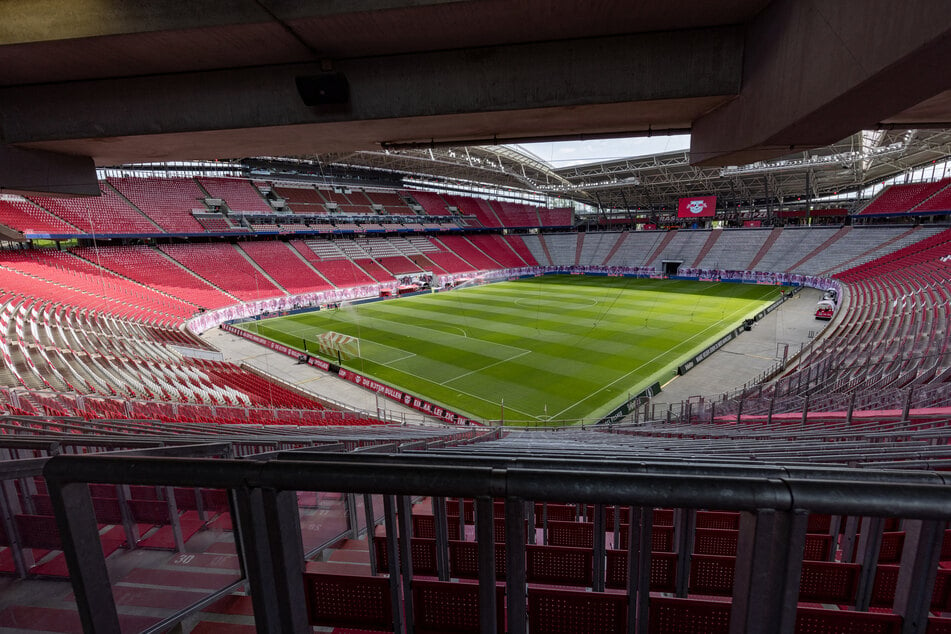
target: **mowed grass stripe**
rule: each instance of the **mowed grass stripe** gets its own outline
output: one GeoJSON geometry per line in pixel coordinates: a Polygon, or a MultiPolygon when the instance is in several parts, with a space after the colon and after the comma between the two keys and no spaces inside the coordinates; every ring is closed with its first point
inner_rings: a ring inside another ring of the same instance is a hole
{"type": "Polygon", "coordinates": [[[345,366],[477,418],[497,419],[503,397],[507,421],[517,417],[533,421],[556,415],[564,419],[597,417],[607,413],[631,392],[671,377],[677,365],[718,339],[722,334],[778,297],[777,287],[573,276],[548,276],[540,278],[469,288],[259,322],[264,326],[264,335],[301,349],[301,337],[313,342],[320,333],[330,330],[360,338],[363,358],[345,362],[345,366]]]}

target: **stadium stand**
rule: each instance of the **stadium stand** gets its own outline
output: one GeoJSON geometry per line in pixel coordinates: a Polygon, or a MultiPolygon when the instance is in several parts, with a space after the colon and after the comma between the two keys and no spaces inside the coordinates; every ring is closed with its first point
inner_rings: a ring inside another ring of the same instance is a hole
{"type": "Polygon", "coordinates": [[[951,230],[946,229],[912,245],[835,275],[848,285],[849,299],[845,315],[819,344],[810,348],[794,369],[770,386],[747,392],[716,405],[722,414],[737,410],[742,399],[742,410],[751,415],[769,412],[800,412],[807,410],[844,413],[854,409],[878,411],[908,411],[913,408],[951,407],[951,392],[947,388],[948,370],[951,365],[948,352],[949,263],[945,259],[951,248],[951,230]]]}
{"type": "Polygon", "coordinates": [[[844,264],[851,268],[858,266],[877,257],[876,253],[884,247],[896,250],[906,245],[935,234],[942,229],[935,227],[876,227],[869,231],[869,227],[857,226],[851,228],[850,232],[835,243],[834,248],[821,251],[797,268],[797,271],[807,275],[828,274],[840,269],[844,264]]]}
{"type": "Polygon", "coordinates": [[[413,190],[405,193],[418,203],[424,210],[427,215],[440,216],[450,215],[447,202],[438,194],[430,192],[413,190]]]}
{"type": "Polygon", "coordinates": [[[251,241],[241,243],[237,246],[245,253],[272,279],[278,283],[291,294],[298,294],[318,290],[324,290],[332,287],[329,283],[308,265],[306,261],[296,256],[285,243],[278,241],[251,241]]]}
{"type": "Polygon", "coordinates": [[[504,268],[517,268],[527,265],[521,256],[511,248],[510,244],[504,237],[497,234],[481,234],[468,237],[469,242],[484,253],[488,254],[504,268]]]}
{"type": "Polygon", "coordinates": [[[314,265],[323,276],[336,286],[342,288],[375,283],[377,280],[373,277],[359,264],[355,261],[347,259],[335,260],[324,261],[314,265]]]}
{"type": "MultiPolygon", "coordinates": [[[[896,236],[882,240],[880,239],[888,234],[884,227],[879,227],[877,231],[872,231],[873,240],[878,241],[877,245],[855,257],[847,259],[836,267],[822,271],[823,275],[844,270],[864,263],[888,253],[910,245],[920,240],[931,236],[942,231],[942,227],[932,227],[916,226],[904,230],[896,236]]],[[[861,232],[850,234],[854,236],[863,236],[861,232]]],[[[852,229],[861,229],[861,227],[855,227],[852,229]]]]}
{"type": "Polygon", "coordinates": [[[648,257],[654,252],[660,243],[666,237],[666,232],[651,231],[649,232],[632,232],[610,260],[605,263],[610,266],[626,266],[633,267],[646,265],[648,257]]]}
{"type": "Polygon", "coordinates": [[[448,250],[452,252],[465,261],[476,270],[492,270],[500,268],[499,263],[480,249],[474,245],[465,236],[442,236],[433,240],[438,245],[440,244],[448,250]]]}
{"type": "Polygon", "coordinates": [[[309,241],[296,241],[292,243],[297,251],[332,284],[337,287],[348,287],[374,283],[374,279],[352,261],[348,259],[346,254],[338,247],[336,242],[323,240],[311,240],[309,241]]]}
{"type": "Polygon", "coordinates": [[[396,256],[378,257],[376,260],[380,265],[393,275],[402,275],[421,272],[422,270],[417,264],[410,259],[401,255],[396,256]]]}
{"type": "Polygon", "coordinates": [[[111,296],[113,300],[125,304],[130,308],[157,313],[166,313],[180,319],[193,313],[193,308],[171,298],[164,297],[149,288],[134,284],[119,276],[102,270],[98,265],[66,253],[52,250],[4,252],[2,258],[3,265],[24,275],[92,295],[111,296]]]}
{"type": "Polygon", "coordinates": [[[180,322],[183,308],[179,302],[166,300],[138,287],[132,287],[117,280],[105,283],[99,278],[93,278],[81,272],[60,270],[42,257],[35,258],[30,255],[17,255],[3,254],[8,259],[3,268],[4,291],[19,297],[54,299],[68,305],[81,308],[101,309],[125,318],[156,323],[180,322]],[[141,289],[142,304],[139,303],[141,289]]]}
{"type": "Polygon", "coordinates": [[[254,188],[253,184],[245,179],[237,179],[198,177],[197,180],[200,186],[208,193],[210,197],[222,199],[231,211],[241,213],[251,212],[268,214],[274,212],[273,208],[264,200],[258,191],[254,188]]]}
{"type": "Polygon", "coordinates": [[[332,202],[338,205],[350,205],[351,202],[343,190],[338,191],[334,189],[329,189],[321,186],[318,191],[322,198],[327,202],[332,202]]]}
{"type": "Polygon", "coordinates": [[[540,224],[539,226],[550,227],[570,227],[574,225],[575,218],[573,210],[569,207],[557,208],[553,209],[541,207],[536,210],[540,224]]]}
{"type": "Polygon", "coordinates": [[[475,222],[471,221],[466,221],[468,226],[491,228],[499,228],[504,225],[499,218],[492,203],[486,200],[467,196],[453,195],[442,195],[450,206],[455,206],[461,215],[468,216],[475,216],[475,222]]]}
{"type": "MultiPolygon", "coordinates": [[[[447,273],[464,273],[474,271],[474,267],[463,260],[455,253],[446,249],[443,245],[437,245],[432,239],[419,237],[409,239],[417,248],[422,256],[447,273]]],[[[425,269],[424,265],[417,261],[418,265],[425,269]]],[[[410,257],[416,261],[414,256],[410,257]]]]}
{"type": "Polygon", "coordinates": [[[944,212],[951,211],[951,179],[945,179],[946,186],[942,189],[913,208],[913,212],[922,214],[934,212],[944,212]]]}
{"type": "Polygon", "coordinates": [[[664,261],[679,261],[688,266],[695,261],[706,240],[709,236],[708,231],[701,235],[697,235],[693,232],[688,230],[682,230],[674,232],[667,232],[671,239],[659,246],[652,255],[648,262],[657,265],[664,261]]]}
{"type": "Polygon", "coordinates": [[[229,218],[220,214],[199,214],[195,213],[194,217],[208,233],[245,233],[251,230],[247,227],[241,226],[234,226],[229,218]]]}
{"type": "Polygon", "coordinates": [[[229,293],[243,300],[261,299],[281,295],[284,291],[275,285],[272,280],[238,251],[234,246],[227,244],[171,244],[159,246],[160,250],[176,260],[190,271],[218,287],[229,288],[229,293]]]}
{"type": "Polygon", "coordinates": [[[493,208],[505,227],[515,228],[516,227],[537,227],[542,225],[535,207],[525,204],[500,201],[494,204],[493,208]]]}
{"type": "Polygon", "coordinates": [[[101,196],[93,198],[63,198],[31,197],[34,203],[79,229],[84,233],[93,234],[138,234],[161,233],[161,229],[132,207],[124,200],[108,185],[100,184],[101,196]]]}
{"type": "Polygon", "coordinates": [[[169,233],[201,233],[205,230],[192,215],[192,210],[196,209],[207,210],[202,200],[206,197],[193,179],[177,178],[151,178],[147,179],[131,177],[109,179],[109,183],[121,194],[154,222],[169,233]]]}
{"type": "Polygon", "coordinates": [[[893,185],[885,189],[858,213],[860,215],[870,215],[899,214],[919,211],[917,207],[951,184],[951,179],[944,179],[933,182],[926,182],[901,185],[893,185]]]}
{"type": "Polygon", "coordinates": [[[415,215],[415,212],[406,203],[397,192],[389,191],[376,191],[364,190],[364,194],[371,204],[382,205],[388,214],[399,215],[415,215]]]}
{"type": "Polygon", "coordinates": [[[10,197],[5,199],[0,199],[0,223],[21,232],[29,234],[71,234],[81,232],[78,228],[54,216],[30,201],[19,197],[10,197]]]}
{"type": "Polygon", "coordinates": [[[508,235],[503,237],[509,245],[519,256],[526,265],[533,266],[538,264],[538,262],[529,250],[521,236],[508,235]]]}
{"type": "MultiPolygon", "coordinates": [[[[196,455],[271,459],[275,471],[282,469],[280,453],[316,444],[337,445],[334,460],[381,474],[364,452],[394,452],[374,459],[418,461],[385,472],[414,474],[452,460],[451,473],[513,458],[546,468],[584,453],[613,465],[662,459],[670,470],[683,469],[687,456],[714,455],[717,477],[763,477],[762,487],[777,479],[776,464],[786,464],[782,477],[810,479],[801,463],[820,462],[826,478],[841,464],[851,468],[837,477],[892,482],[876,468],[925,469],[944,459],[943,431],[949,412],[948,285],[951,229],[904,225],[702,231],[374,236],[174,244],[7,250],[0,253],[0,426],[5,462],[49,457],[50,450],[28,448],[67,435],[87,448],[188,453],[181,445],[206,446],[196,455]],[[832,274],[846,286],[841,318],[776,383],[690,404],[675,420],[585,432],[530,433],[390,427],[371,415],[340,411],[277,379],[241,365],[186,355],[214,352],[180,325],[199,311],[259,299],[371,284],[411,272],[466,273],[537,264],[655,266],[671,258],[693,266],[832,274]],[[487,440],[455,454],[446,444],[487,440]]],[[[918,617],[937,629],[948,612],[947,552],[927,551],[919,531],[951,540],[907,505],[887,517],[873,517],[859,507],[807,506],[805,523],[777,507],[778,531],[802,547],[781,561],[757,546],[751,532],[765,516],[714,496],[691,501],[638,500],[617,485],[632,474],[624,467],[596,501],[568,493],[550,503],[541,491],[521,505],[462,488],[448,490],[449,502],[407,475],[398,498],[304,491],[295,492],[297,517],[279,530],[299,533],[306,553],[283,570],[241,567],[235,540],[247,549],[254,538],[237,508],[253,514],[254,503],[223,483],[141,482],[125,471],[118,489],[90,488],[101,557],[114,582],[112,602],[123,628],[153,627],[169,616],[195,624],[193,632],[247,626],[277,610],[301,610],[312,627],[393,629],[395,614],[425,631],[479,631],[481,598],[495,594],[492,618],[500,630],[626,632],[631,618],[647,619],[647,631],[727,631],[733,618],[756,622],[743,606],[792,595],[783,615],[804,632],[894,631],[909,619],[908,583],[928,599],[918,617]],[[305,585],[296,602],[261,600],[260,574],[277,578],[298,568],[305,585]],[[760,584],[738,583],[755,563],[783,570],[799,595],[781,591],[778,573],[760,584]],[[628,592],[632,572],[649,584],[649,592],[628,592]],[[393,604],[391,580],[412,584],[393,604]],[[409,573],[388,564],[412,559],[409,573]],[[525,587],[524,602],[505,588],[525,587]],[[194,555],[194,569],[174,561],[194,555]]],[[[0,572],[34,581],[67,578],[78,571],[53,515],[57,506],[45,480],[17,465],[0,490],[0,572]]],[[[248,181],[169,179],[147,189],[112,179],[146,201],[141,211],[153,219],[191,213],[205,203],[157,193],[206,189],[230,203],[252,194],[267,204],[248,181]]],[[[82,628],[74,604],[13,605],[0,600],[0,627],[82,628]]],[[[313,190],[290,205],[398,206],[399,193],[313,190]]],[[[528,208],[467,198],[461,204],[484,222],[525,224],[528,208]]],[[[12,199],[8,207],[59,227],[67,226],[28,201],[12,199]]],[[[114,193],[109,204],[142,215],[114,193]]],[[[388,229],[384,221],[337,227],[388,229]]],[[[255,227],[282,230],[273,220],[261,220],[255,227]]]]}
{"type": "Polygon", "coordinates": [[[147,247],[82,247],[72,250],[73,253],[108,270],[202,308],[216,308],[235,303],[236,298],[215,287],[197,275],[184,268],[161,251],[147,247]]]}
{"type": "Polygon", "coordinates": [[[756,265],[756,270],[767,271],[787,271],[806,254],[813,251],[837,232],[839,228],[804,228],[786,227],[765,254],[756,265]]]}
{"type": "Polygon", "coordinates": [[[720,268],[719,262],[730,262],[731,265],[743,270],[749,269],[754,258],[771,234],[770,230],[754,229],[732,229],[723,230],[719,238],[708,250],[705,254],[701,253],[695,266],[699,268],[720,268]]]}
{"type": "Polygon", "coordinates": [[[539,235],[539,241],[543,240],[547,249],[547,253],[544,259],[550,258],[553,264],[560,265],[574,265],[576,260],[578,240],[577,234],[572,233],[570,234],[554,234],[548,235],[543,238],[539,235]]]}
{"type": "Polygon", "coordinates": [[[287,202],[292,204],[317,205],[322,205],[324,201],[312,185],[301,184],[279,183],[275,182],[273,185],[273,191],[287,202]]]}
{"type": "Polygon", "coordinates": [[[354,259],[353,263],[372,277],[377,282],[385,282],[395,280],[393,274],[381,266],[375,259],[368,258],[362,259],[354,259]]]}

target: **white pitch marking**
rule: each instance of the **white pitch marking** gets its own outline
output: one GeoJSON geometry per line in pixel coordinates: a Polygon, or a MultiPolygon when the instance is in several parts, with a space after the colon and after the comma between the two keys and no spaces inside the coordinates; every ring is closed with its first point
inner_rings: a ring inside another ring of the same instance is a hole
{"type": "Polygon", "coordinates": [[[527,350],[508,358],[491,363],[483,367],[465,373],[439,383],[439,385],[445,386],[446,384],[457,380],[476,373],[481,372],[489,368],[508,362],[531,353],[527,350]]]}
{"type": "MultiPolygon", "coordinates": [[[[644,363],[606,385],[552,416],[552,418],[558,418],[560,415],[603,391],[638,371],[644,367],[671,353],[690,341],[708,330],[717,326],[726,321],[726,319],[721,319],[687,339],[681,342],[675,346],[656,356],[652,359],[644,363]]],[[[737,313],[748,311],[749,307],[743,307],[734,311],[730,315],[730,319],[737,313]]]]}

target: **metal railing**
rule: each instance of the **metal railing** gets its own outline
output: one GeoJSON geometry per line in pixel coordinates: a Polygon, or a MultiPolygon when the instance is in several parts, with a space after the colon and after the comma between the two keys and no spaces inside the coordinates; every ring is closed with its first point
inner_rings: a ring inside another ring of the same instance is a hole
{"type": "MultiPolygon", "coordinates": [[[[97,541],[96,523],[87,482],[223,488],[235,496],[236,538],[242,549],[258,632],[311,632],[303,583],[304,569],[296,491],[332,491],[384,495],[390,562],[400,558],[402,573],[389,575],[395,632],[413,632],[411,551],[407,539],[397,540],[395,525],[408,537],[409,496],[432,496],[435,514],[445,520],[445,498],[474,498],[478,543],[480,632],[496,632],[496,584],[492,500],[504,500],[506,535],[506,610],[509,633],[527,632],[525,529],[534,501],[595,504],[594,559],[604,556],[604,505],[630,506],[628,541],[628,632],[646,632],[651,601],[646,582],[651,560],[650,530],[653,507],[681,508],[688,518],[697,508],[740,511],[739,544],[730,619],[732,632],[792,632],[795,626],[796,604],[808,513],[821,513],[858,518],[903,517],[906,535],[894,611],[903,617],[907,634],[924,632],[945,527],[951,515],[951,477],[938,473],[852,472],[839,469],[806,469],[672,463],[628,464],[605,460],[550,460],[543,456],[478,459],[457,456],[332,455],[291,452],[265,462],[102,456],[56,456],[44,468],[85,632],[119,632],[118,617],[101,551],[83,546],[97,541]]],[[[882,523],[869,523],[868,534],[882,523]]],[[[603,581],[592,590],[603,591],[603,581]]]]}

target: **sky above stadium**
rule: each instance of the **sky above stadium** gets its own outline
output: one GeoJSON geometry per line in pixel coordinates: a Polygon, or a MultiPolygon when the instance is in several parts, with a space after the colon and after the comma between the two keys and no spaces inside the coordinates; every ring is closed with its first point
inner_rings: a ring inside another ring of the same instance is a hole
{"type": "Polygon", "coordinates": [[[690,143],[690,135],[669,135],[665,136],[627,138],[581,141],[530,143],[515,146],[531,153],[555,169],[589,163],[608,161],[632,157],[689,149],[690,143]]]}

